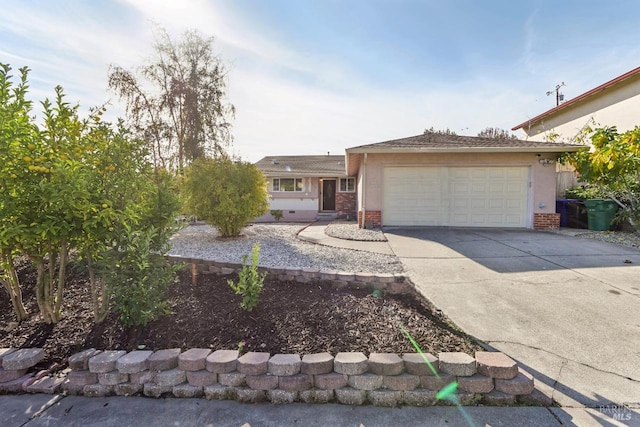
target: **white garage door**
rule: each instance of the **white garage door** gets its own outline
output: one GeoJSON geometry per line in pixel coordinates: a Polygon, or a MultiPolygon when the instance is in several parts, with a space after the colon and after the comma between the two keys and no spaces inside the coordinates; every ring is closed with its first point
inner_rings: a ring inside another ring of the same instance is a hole
{"type": "Polygon", "coordinates": [[[488,227],[527,227],[527,211],[529,172],[529,167],[384,167],[384,182],[383,225],[459,226],[488,227]]]}

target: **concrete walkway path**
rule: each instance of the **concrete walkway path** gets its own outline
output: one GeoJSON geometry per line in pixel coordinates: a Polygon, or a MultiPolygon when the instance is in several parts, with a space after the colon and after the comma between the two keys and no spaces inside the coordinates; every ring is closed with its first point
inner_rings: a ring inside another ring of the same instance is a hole
{"type": "Polygon", "coordinates": [[[329,236],[324,232],[329,222],[322,222],[318,221],[308,226],[298,233],[298,237],[302,240],[312,243],[334,247],[371,252],[389,255],[395,255],[388,242],[378,242],[364,241],[346,240],[329,236]]]}
{"type": "Polygon", "coordinates": [[[441,427],[507,426],[538,427],[583,426],[640,426],[640,410],[623,410],[612,412],[606,410],[532,407],[424,407],[383,408],[372,406],[355,407],[335,404],[300,404],[274,405],[269,403],[255,404],[245,404],[232,401],[209,401],[201,399],[154,399],[142,397],[108,397],[98,398],[53,396],[41,394],[30,395],[0,396],[0,418],[2,427],[28,427],[51,426],[80,427],[103,426],[123,427],[154,426],[213,426],[217,427],[308,426],[350,426],[379,427],[408,426],[441,427]]]}
{"type": "Polygon", "coordinates": [[[385,234],[396,255],[401,259],[417,289],[466,332],[517,360],[536,378],[538,388],[564,406],[597,408],[602,405],[625,404],[640,406],[640,250],[598,241],[530,230],[430,228],[385,229],[385,234]]]}

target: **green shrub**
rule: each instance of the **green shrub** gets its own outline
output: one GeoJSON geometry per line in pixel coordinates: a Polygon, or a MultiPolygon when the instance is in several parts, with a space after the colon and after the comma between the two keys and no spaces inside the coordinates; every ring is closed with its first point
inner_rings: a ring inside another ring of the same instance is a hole
{"type": "Polygon", "coordinates": [[[143,326],[168,312],[168,303],[164,298],[164,294],[167,288],[175,279],[175,273],[180,266],[167,263],[163,255],[152,251],[158,232],[154,226],[144,230],[131,230],[125,227],[117,245],[104,255],[104,265],[109,268],[104,273],[105,284],[111,293],[115,309],[122,323],[126,326],[143,326]]]}
{"type": "Polygon", "coordinates": [[[280,221],[283,217],[283,211],[279,209],[275,210],[271,210],[270,213],[274,218],[276,221],[280,221]]]}
{"type": "Polygon", "coordinates": [[[570,199],[579,199],[583,200],[601,198],[607,198],[604,192],[596,187],[589,185],[584,185],[580,186],[576,186],[565,190],[565,198],[570,199]]]}
{"type": "Polygon", "coordinates": [[[224,158],[213,159],[209,158],[201,158],[195,160],[187,170],[182,188],[187,208],[191,213],[218,229],[222,237],[229,237],[238,236],[249,221],[266,213],[268,209],[268,203],[267,180],[259,169],[253,164],[224,158]]]}
{"type": "Polygon", "coordinates": [[[161,310],[160,295],[172,272],[163,265],[162,255],[167,252],[169,239],[176,230],[175,217],[180,208],[174,177],[166,171],[152,169],[147,151],[119,119],[115,125],[101,120],[105,107],[92,109],[85,120],[78,115],[79,106],[67,103],[62,87],[55,87],[55,99],[42,101],[42,126],[37,126],[31,114],[32,102],[27,100],[27,68],[20,69],[20,82],[16,85],[11,81],[10,66],[0,63],[0,283],[8,290],[18,321],[26,317],[15,267],[15,258],[19,255],[28,257],[37,268],[35,292],[38,307],[45,323],[57,323],[62,318],[63,300],[65,292],[65,270],[73,255],[85,260],[89,271],[89,285],[96,323],[103,320],[113,302],[119,304],[118,310],[129,324],[143,324],[161,310]],[[124,289],[130,283],[133,289],[124,289]]]}
{"type": "Polygon", "coordinates": [[[258,273],[258,267],[260,246],[257,242],[252,249],[251,265],[247,264],[248,255],[243,255],[242,260],[242,269],[239,274],[239,279],[237,284],[232,280],[226,281],[236,294],[242,295],[243,299],[240,306],[247,311],[251,311],[257,306],[258,302],[259,296],[263,288],[263,284],[266,277],[267,273],[258,273]]]}

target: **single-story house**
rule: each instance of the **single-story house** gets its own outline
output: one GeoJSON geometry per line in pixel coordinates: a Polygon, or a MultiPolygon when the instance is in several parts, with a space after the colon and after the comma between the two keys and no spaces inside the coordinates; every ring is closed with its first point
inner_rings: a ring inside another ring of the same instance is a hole
{"type": "Polygon", "coordinates": [[[429,133],[411,137],[348,148],[346,152],[346,177],[356,177],[358,217],[359,224],[365,227],[400,226],[513,227],[541,229],[559,228],[559,214],[555,213],[556,191],[556,176],[555,161],[560,153],[579,150],[579,146],[572,144],[462,136],[429,133]]]}
{"type": "Polygon", "coordinates": [[[266,156],[255,164],[268,178],[268,187],[270,198],[269,212],[255,220],[259,222],[271,221],[275,219],[272,211],[281,211],[283,221],[314,221],[318,219],[355,219],[356,211],[356,182],[355,177],[347,175],[344,155],[305,155],[301,156],[266,156]]]}
{"type": "Polygon", "coordinates": [[[603,126],[616,126],[620,132],[629,130],[640,124],[640,66],[559,105],[512,128],[513,131],[522,130],[530,140],[548,140],[551,134],[557,134],[557,141],[572,141],[579,132],[593,120],[603,126]]]}

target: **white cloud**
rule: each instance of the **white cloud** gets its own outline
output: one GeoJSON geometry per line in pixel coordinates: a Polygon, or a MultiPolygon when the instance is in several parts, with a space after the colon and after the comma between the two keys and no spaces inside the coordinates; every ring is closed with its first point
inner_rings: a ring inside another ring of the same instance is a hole
{"type": "Polygon", "coordinates": [[[16,69],[24,64],[30,67],[31,98],[40,100],[46,97],[53,98],[55,85],[62,85],[70,103],[80,102],[83,111],[107,101],[113,96],[107,92],[107,72],[110,63],[118,63],[127,66],[137,63],[148,50],[148,35],[136,28],[122,28],[118,23],[110,22],[79,8],[73,9],[57,10],[56,4],[48,4],[41,7],[35,7],[27,2],[21,2],[13,7],[9,13],[5,13],[0,24],[0,31],[10,33],[17,41],[15,45],[7,47],[13,51],[2,53],[16,69]]]}
{"type": "Polygon", "coordinates": [[[417,92],[383,90],[372,88],[364,88],[352,94],[336,94],[304,86],[273,76],[236,73],[232,77],[232,92],[238,109],[235,131],[235,146],[243,158],[256,161],[266,155],[337,153],[343,153],[345,148],[419,134],[426,128],[432,126],[438,129],[449,128],[459,134],[474,135],[487,126],[509,128],[519,120],[518,113],[509,108],[520,95],[508,90],[497,91],[492,85],[485,86],[465,85],[462,91],[447,87],[417,92]]]}
{"type": "Polygon", "coordinates": [[[29,2],[15,2],[0,22],[0,34],[6,33],[18,40],[19,46],[4,44],[0,56],[16,67],[27,63],[33,69],[30,79],[35,99],[52,96],[54,85],[62,84],[71,102],[80,101],[85,108],[113,99],[112,116],[122,113],[122,108],[106,89],[108,65],[112,63],[133,69],[152,54],[153,22],[165,27],[175,37],[187,29],[194,29],[217,38],[214,47],[229,65],[229,98],[238,110],[234,125],[235,149],[246,159],[255,161],[265,155],[288,154],[341,153],[347,147],[418,134],[428,127],[449,128],[460,134],[473,135],[486,126],[509,128],[550,108],[553,102],[543,94],[561,81],[567,82],[566,96],[572,97],[635,66],[640,50],[628,42],[620,47],[586,55],[589,46],[561,45],[566,52],[559,55],[545,48],[545,27],[534,10],[524,25],[521,58],[509,69],[474,68],[474,59],[483,59],[477,51],[469,55],[475,79],[447,84],[426,77],[395,83],[376,81],[368,69],[360,69],[344,55],[338,58],[312,51],[298,51],[274,28],[241,10],[232,2],[200,0],[173,2],[158,0],[119,0],[104,17],[101,13],[104,3],[68,7],[62,12],[54,3],[38,7],[29,2]]]}

